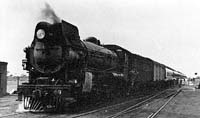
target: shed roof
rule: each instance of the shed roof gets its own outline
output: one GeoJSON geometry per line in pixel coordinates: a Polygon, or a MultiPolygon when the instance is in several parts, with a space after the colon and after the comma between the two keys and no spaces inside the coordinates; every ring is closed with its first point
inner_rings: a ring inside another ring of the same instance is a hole
{"type": "Polygon", "coordinates": [[[7,65],[9,63],[5,62],[0,61],[0,65],[7,65]]]}

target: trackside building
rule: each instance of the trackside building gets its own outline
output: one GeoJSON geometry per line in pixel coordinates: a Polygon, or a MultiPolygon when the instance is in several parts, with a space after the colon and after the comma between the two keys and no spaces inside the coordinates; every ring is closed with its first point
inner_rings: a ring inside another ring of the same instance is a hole
{"type": "Polygon", "coordinates": [[[0,60],[0,96],[6,95],[7,87],[7,62],[1,62],[0,60]]]}

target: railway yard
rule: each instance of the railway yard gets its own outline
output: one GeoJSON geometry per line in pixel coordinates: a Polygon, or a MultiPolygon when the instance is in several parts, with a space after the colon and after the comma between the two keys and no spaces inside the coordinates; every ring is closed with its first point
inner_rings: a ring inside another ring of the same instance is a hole
{"type": "MultiPolygon", "coordinates": [[[[198,90],[195,90],[194,85],[186,84],[181,87],[183,80],[185,83],[187,77],[181,72],[149,58],[132,53],[118,45],[112,44],[101,44],[97,38],[93,37],[89,37],[82,41],[79,36],[79,31],[77,27],[63,20],[59,20],[51,24],[48,22],[39,22],[36,26],[34,39],[30,48],[29,46],[25,48],[26,57],[22,61],[23,69],[28,71],[28,76],[25,82],[21,82],[20,77],[16,77],[15,82],[16,87],[12,93],[18,94],[18,96],[11,94],[0,98],[0,117],[21,118],[55,118],[105,118],[138,117],[142,118],[169,117],[189,117],[191,113],[186,109],[192,109],[189,107],[196,107],[191,103],[198,99],[198,90]]],[[[193,109],[192,114],[195,118],[199,115],[194,113],[197,108],[193,109]]],[[[11,89],[10,82],[8,82],[8,89],[11,89]]]]}
{"type": "Polygon", "coordinates": [[[200,16],[198,12],[200,7],[196,7],[197,4],[190,1],[161,2],[156,0],[139,2],[138,0],[130,2],[128,1],[103,1],[97,0],[80,3],[82,1],[74,2],[60,0],[63,2],[54,2],[50,0],[39,2],[25,2],[25,0],[20,0],[20,2],[10,2],[3,4],[3,18],[1,34],[1,40],[0,75],[0,118],[200,118],[200,81],[199,68],[200,64],[199,60],[200,56],[199,51],[199,39],[200,37],[198,27],[200,16]]]}
{"type": "MultiPolygon", "coordinates": [[[[110,44],[101,44],[99,40],[94,37],[90,37],[82,41],[79,36],[79,31],[77,27],[63,20],[59,20],[51,24],[48,22],[39,22],[36,27],[34,39],[30,48],[29,46],[25,48],[26,57],[22,61],[23,69],[28,71],[28,76],[25,82],[21,82],[20,77],[15,78],[14,85],[17,85],[13,92],[19,96],[11,94],[0,98],[0,117],[21,118],[75,118],[123,118],[134,117],[138,118],[175,117],[198,117],[198,107],[194,106],[198,103],[199,98],[198,94],[200,91],[195,89],[194,84],[185,84],[181,87],[183,80],[185,83],[187,77],[181,72],[149,58],[132,53],[118,45],[110,44]],[[196,101],[195,105],[191,104],[196,101]]],[[[11,84],[8,80],[8,89],[12,89],[11,84]]],[[[7,80],[5,76],[3,80],[7,80]]]]}
{"type": "Polygon", "coordinates": [[[116,100],[111,102],[103,102],[97,103],[92,105],[84,106],[84,108],[78,107],[78,109],[74,108],[73,107],[74,111],[67,111],[64,113],[57,114],[43,113],[34,113],[23,110],[23,106],[22,106],[20,101],[16,101],[17,97],[18,96],[12,95],[5,96],[0,98],[0,117],[7,118],[49,118],[57,117],[58,118],[122,118],[120,117],[127,118],[131,117],[142,118],[155,118],[153,117],[160,118],[200,118],[199,109],[200,100],[199,102],[200,95],[200,89],[195,89],[194,85],[186,85],[179,88],[173,88],[162,91],[155,91],[154,93],[150,93],[142,95],[136,97],[132,97],[121,99],[116,100]]]}

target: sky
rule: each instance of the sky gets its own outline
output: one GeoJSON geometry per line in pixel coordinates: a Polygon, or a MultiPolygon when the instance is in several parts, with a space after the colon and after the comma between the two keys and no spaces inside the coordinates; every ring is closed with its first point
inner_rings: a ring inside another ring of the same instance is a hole
{"type": "Polygon", "coordinates": [[[36,24],[43,19],[41,19],[41,11],[44,7],[46,2],[52,7],[57,15],[62,19],[75,25],[79,28],[80,38],[84,39],[91,36],[94,36],[101,40],[101,43],[106,44],[116,44],[121,46],[132,52],[152,59],[180,71],[188,76],[192,77],[196,72],[200,75],[200,0],[0,0],[0,61],[4,61],[8,62],[8,71],[13,74],[18,74],[27,73],[22,68],[22,61],[25,57],[24,48],[30,45],[33,39],[34,31],[36,24]]]}

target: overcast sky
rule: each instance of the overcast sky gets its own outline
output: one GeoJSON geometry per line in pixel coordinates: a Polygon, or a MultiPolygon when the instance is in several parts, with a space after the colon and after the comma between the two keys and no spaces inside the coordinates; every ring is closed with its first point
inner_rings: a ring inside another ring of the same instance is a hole
{"type": "MultiPolygon", "coordinates": [[[[81,39],[91,36],[94,36],[98,38],[105,44],[110,43],[119,45],[134,53],[147,57],[169,66],[184,73],[189,76],[194,76],[195,71],[200,74],[200,0],[122,0],[45,0],[55,11],[60,18],[73,24],[78,26],[81,39]]],[[[8,71],[14,74],[26,73],[22,69],[21,62],[25,55],[23,49],[31,43],[33,39],[34,29],[37,22],[41,20],[39,16],[42,8],[44,8],[45,1],[41,0],[0,0],[0,61],[4,61],[8,62],[8,71]]]]}

